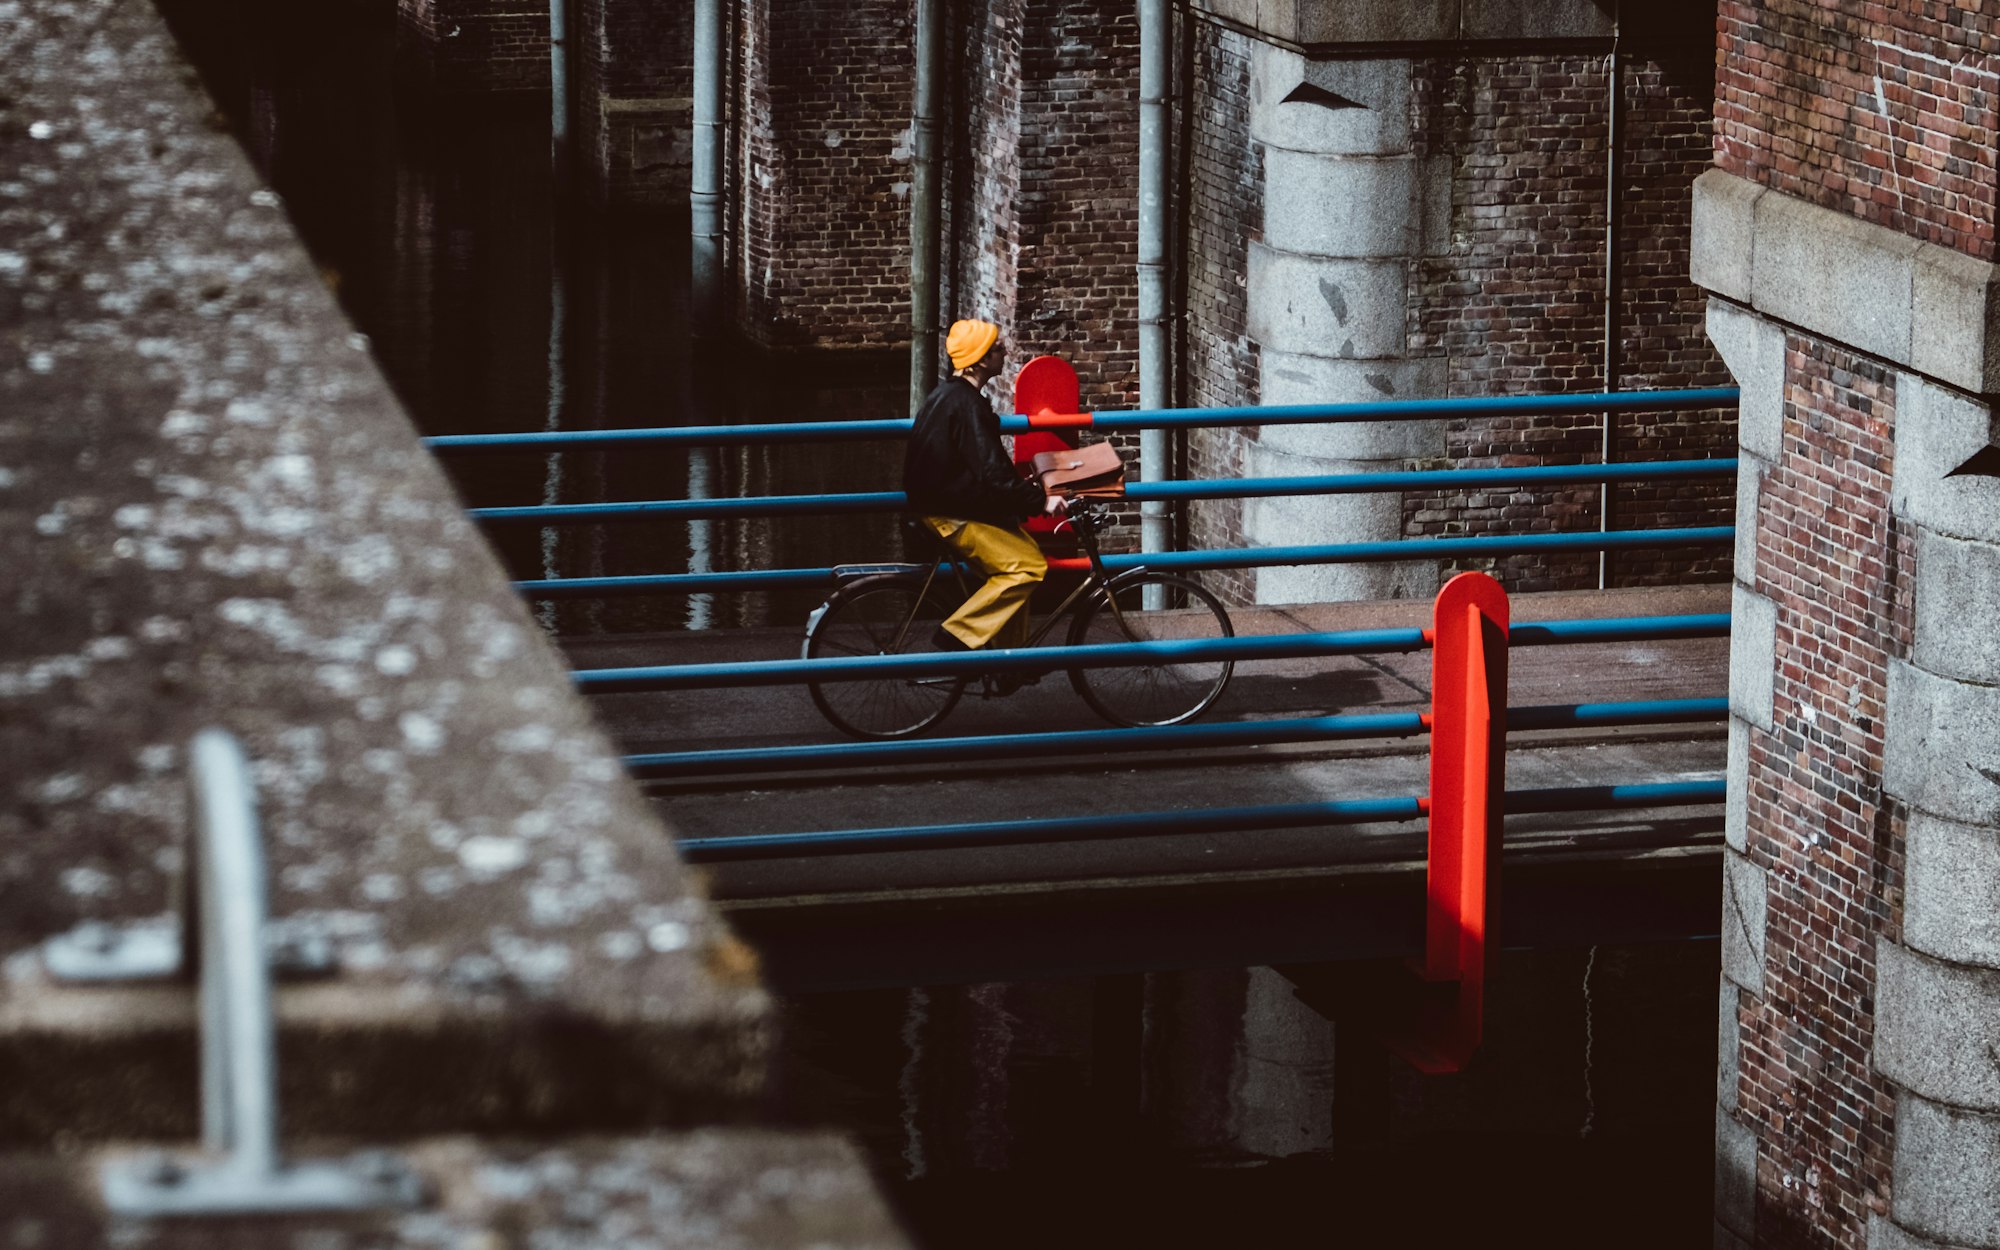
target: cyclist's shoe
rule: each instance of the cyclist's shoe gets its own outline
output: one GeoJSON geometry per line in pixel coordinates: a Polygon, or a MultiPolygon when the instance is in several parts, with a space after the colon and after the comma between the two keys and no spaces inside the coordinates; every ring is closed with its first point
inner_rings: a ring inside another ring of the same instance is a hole
{"type": "Polygon", "coordinates": [[[991,675],[988,679],[991,694],[997,697],[1006,697],[1025,687],[1037,684],[1045,674],[1037,672],[1028,673],[1004,673],[991,675]]]}
{"type": "Polygon", "coordinates": [[[932,649],[939,652],[966,652],[973,650],[941,625],[934,629],[930,639],[932,649]]]}

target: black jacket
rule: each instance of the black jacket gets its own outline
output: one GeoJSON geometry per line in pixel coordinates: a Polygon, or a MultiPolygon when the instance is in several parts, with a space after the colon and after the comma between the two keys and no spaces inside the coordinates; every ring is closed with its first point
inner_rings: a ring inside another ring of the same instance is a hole
{"type": "Polygon", "coordinates": [[[906,450],[904,484],[913,512],[1007,526],[1039,512],[1045,498],[1038,485],[1020,477],[1006,454],[1000,438],[998,418],[982,393],[962,379],[948,377],[931,392],[917,413],[906,450]]]}

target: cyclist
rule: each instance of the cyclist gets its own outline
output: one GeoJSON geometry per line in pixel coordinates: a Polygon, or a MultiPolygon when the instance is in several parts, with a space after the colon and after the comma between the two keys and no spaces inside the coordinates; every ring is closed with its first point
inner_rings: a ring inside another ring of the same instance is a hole
{"type": "MultiPolygon", "coordinates": [[[[1037,544],[1018,524],[1028,516],[1061,511],[1064,500],[1019,477],[1001,442],[998,418],[981,389],[1002,370],[1006,357],[996,324],[962,319],[950,327],[945,345],[954,373],[934,389],[919,408],[906,450],[904,481],[912,509],[943,541],[984,569],[988,578],[938,629],[931,642],[941,650],[976,650],[997,642],[1004,647],[1026,642],[1027,603],[1049,567],[1037,544]]],[[[1024,683],[1003,676],[994,681],[1002,694],[1024,683]]]]}

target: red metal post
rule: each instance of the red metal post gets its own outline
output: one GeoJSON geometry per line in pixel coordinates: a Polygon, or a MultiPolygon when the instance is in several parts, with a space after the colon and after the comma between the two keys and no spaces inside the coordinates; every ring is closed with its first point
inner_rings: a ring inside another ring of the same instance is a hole
{"type": "Polygon", "coordinates": [[[1496,932],[1504,779],[1509,608],[1506,593],[1494,579],[1482,573],[1463,573],[1449,581],[1435,601],[1433,695],[1424,979],[1435,982],[1456,982],[1455,1008],[1449,1020],[1428,1022],[1405,1054],[1426,1071],[1459,1071],[1481,1039],[1489,937],[1496,932]]]}

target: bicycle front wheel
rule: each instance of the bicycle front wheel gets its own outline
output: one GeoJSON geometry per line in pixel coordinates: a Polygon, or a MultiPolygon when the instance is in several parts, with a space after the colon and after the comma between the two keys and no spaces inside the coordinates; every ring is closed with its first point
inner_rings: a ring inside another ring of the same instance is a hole
{"type": "MultiPolygon", "coordinates": [[[[808,629],[803,652],[806,659],[929,653],[935,650],[932,639],[939,625],[957,606],[936,580],[919,577],[866,578],[836,592],[808,629]]],[[[960,699],[966,678],[882,678],[808,683],[811,697],[824,716],[836,727],[853,736],[874,739],[914,736],[942,719],[960,699]]]]}
{"type": "MultiPolygon", "coordinates": [[[[1149,641],[1213,639],[1233,636],[1233,628],[1220,602],[1203,587],[1176,575],[1150,572],[1119,582],[1111,596],[1100,594],[1077,611],[1068,639],[1071,646],[1149,641]],[[1156,588],[1158,608],[1146,608],[1147,588],[1156,588]]],[[[1071,669],[1071,684],[1094,711],[1115,724],[1137,727],[1178,724],[1199,716],[1221,696],[1234,667],[1228,661],[1195,661],[1141,666],[1071,669]]]]}

